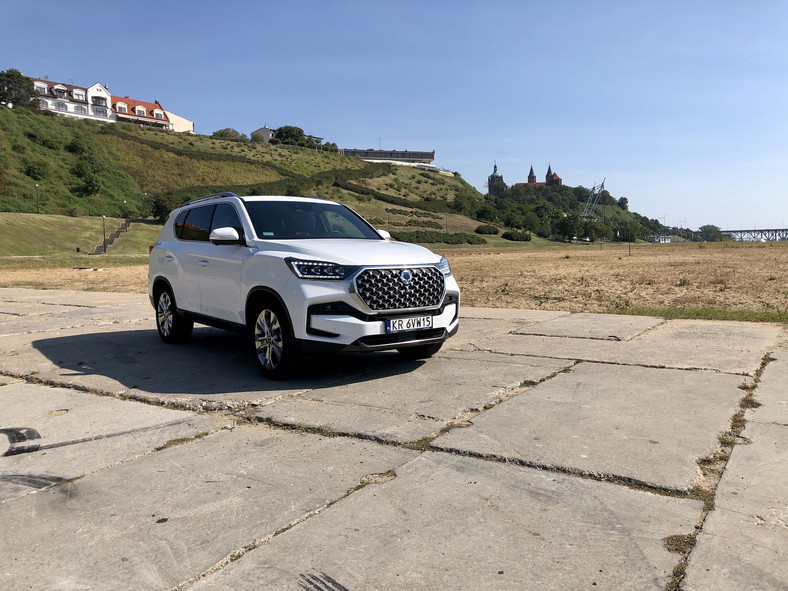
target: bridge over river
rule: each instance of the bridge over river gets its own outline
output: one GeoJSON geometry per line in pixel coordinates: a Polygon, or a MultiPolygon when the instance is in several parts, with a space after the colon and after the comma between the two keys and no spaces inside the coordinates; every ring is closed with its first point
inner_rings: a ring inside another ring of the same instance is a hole
{"type": "Polygon", "coordinates": [[[758,242],[773,241],[788,240],[788,229],[755,229],[751,230],[720,230],[724,234],[730,236],[736,241],[749,241],[758,242]]]}

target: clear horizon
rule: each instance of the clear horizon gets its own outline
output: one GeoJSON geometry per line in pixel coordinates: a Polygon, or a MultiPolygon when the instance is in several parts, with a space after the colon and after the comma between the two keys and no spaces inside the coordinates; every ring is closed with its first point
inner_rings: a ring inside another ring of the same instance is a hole
{"type": "Polygon", "coordinates": [[[14,1],[4,4],[0,70],[15,68],[30,76],[87,86],[105,82],[113,94],[162,103],[166,109],[195,122],[196,132],[205,135],[229,127],[246,134],[262,126],[295,125],[342,148],[436,151],[435,165],[459,173],[483,194],[495,161],[507,185],[526,181],[530,166],[541,181],[549,165],[568,185],[590,187],[602,181],[614,198],[626,197],[632,210],[670,226],[696,229],[709,223],[725,230],[787,227],[788,200],[784,199],[788,153],[788,80],[785,75],[788,58],[788,3],[772,1],[623,2],[419,2],[407,0],[394,4],[355,1],[230,2],[141,1],[129,6],[83,1],[67,4],[46,0],[33,4],[14,1]]]}

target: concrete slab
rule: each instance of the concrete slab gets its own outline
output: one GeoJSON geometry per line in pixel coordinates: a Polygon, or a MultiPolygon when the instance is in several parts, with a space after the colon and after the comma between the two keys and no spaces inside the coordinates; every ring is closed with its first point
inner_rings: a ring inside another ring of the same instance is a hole
{"type": "Polygon", "coordinates": [[[755,393],[755,399],[762,405],[758,408],[748,410],[746,414],[747,421],[774,423],[788,425],[788,391],[785,387],[788,383],[788,352],[780,351],[771,353],[772,362],[770,361],[763,373],[755,393]]]}
{"type": "Polygon", "coordinates": [[[96,308],[105,307],[127,307],[146,306],[152,309],[148,296],[144,294],[109,292],[90,292],[71,290],[42,290],[23,288],[0,288],[0,309],[5,309],[6,305],[20,304],[68,306],[84,306],[96,308]]]}
{"type": "Polygon", "coordinates": [[[56,482],[81,476],[149,452],[171,440],[192,436],[215,429],[226,421],[205,416],[59,388],[21,383],[14,383],[0,387],[0,434],[0,501],[27,494],[56,482]]]}
{"type": "Polygon", "coordinates": [[[529,464],[596,475],[631,479],[657,487],[685,490],[690,489],[700,475],[697,460],[712,454],[718,447],[718,434],[728,429],[744,393],[738,388],[743,378],[712,372],[687,371],[582,363],[569,372],[558,375],[474,418],[471,427],[455,429],[432,442],[438,448],[518,460],[529,464]]]}
{"type": "Polygon", "coordinates": [[[479,340],[463,347],[467,350],[480,350],[517,355],[539,355],[548,357],[657,367],[661,366],[685,369],[710,369],[729,373],[753,375],[760,365],[765,351],[770,350],[782,332],[780,326],[768,324],[675,320],[664,323],[641,336],[625,342],[617,342],[583,339],[522,335],[508,335],[479,340]]]}
{"type": "Polygon", "coordinates": [[[742,435],[752,442],[746,445],[738,445],[734,448],[716,494],[715,507],[707,519],[691,556],[686,578],[683,588],[688,591],[771,589],[788,589],[788,473],[785,468],[788,463],[788,427],[784,424],[748,423],[742,435]]]}
{"type": "Polygon", "coordinates": [[[367,487],[249,553],[227,567],[200,580],[189,589],[337,589],[376,589],[399,590],[426,589],[527,589],[554,590],[579,589],[664,590],[678,559],[661,546],[665,536],[692,533],[702,508],[699,502],[652,495],[616,485],[485,461],[428,452],[397,469],[397,478],[367,487]]]}
{"type": "Polygon", "coordinates": [[[517,328],[514,333],[519,334],[609,340],[618,341],[627,341],[648,330],[665,322],[662,318],[638,316],[578,313],[564,316],[535,325],[531,325],[517,328]]]}
{"type": "Polygon", "coordinates": [[[359,405],[295,398],[289,398],[255,410],[254,415],[259,419],[281,425],[300,426],[386,442],[406,443],[416,441],[435,434],[444,427],[445,422],[437,419],[380,408],[371,408],[359,405]]]}
{"type": "Polygon", "coordinates": [[[509,391],[543,379],[568,367],[567,362],[536,358],[504,356],[485,353],[447,351],[425,361],[414,362],[410,371],[400,371],[409,364],[401,363],[388,369],[367,374],[364,380],[352,379],[340,385],[313,389],[299,395],[299,401],[288,400],[264,406],[255,412],[255,416],[289,424],[304,425],[399,442],[412,441],[435,433],[447,422],[470,410],[480,410],[509,391]]]}
{"type": "MultiPolygon", "coordinates": [[[[236,552],[257,543],[285,527],[327,507],[357,487],[366,475],[388,472],[414,456],[415,452],[344,438],[326,438],[289,432],[278,432],[258,426],[220,432],[200,440],[154,453],[51,489],[0,504],[4,536],[0,537],[0,569],[3,587],[10,589],[169,589],[210,568],[236,552]],[[31,523],[43,523],[47,527],[31,527],[31,523]]],[[[311,550],[305,547],[301,550],[307,558],[311,550]]]]}
{"type": "Polygon", "coordinates": [[[457,334],[444,344],[443,350],[457,349],[463,346],[481,339],[506,334],[512,331],[514,327],[541,323],[564,316],[569,316],[568,312],[484,308],[462,307],[460,328],[457,334]]]}
{"type": "Polygon", "coordinates": [[[0,336],[40,332],[49,332],[66,328],[135,322],[144,319],[152,323],[154,318],[154,311],[147,298],[138,294],[128,294],[46,291],[15,289],[0,289],[0,336]]]}

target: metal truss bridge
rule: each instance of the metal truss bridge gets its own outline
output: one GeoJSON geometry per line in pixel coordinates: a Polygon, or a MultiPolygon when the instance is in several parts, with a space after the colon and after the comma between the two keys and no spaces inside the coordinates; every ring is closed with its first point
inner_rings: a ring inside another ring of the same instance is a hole
{"type": "Polygon", "coordinates": [[[755,229],[751,230],[721,230],[722,234],[730,236],[736,241],[766,242],[788,240],[788,229],[755,229]]]}

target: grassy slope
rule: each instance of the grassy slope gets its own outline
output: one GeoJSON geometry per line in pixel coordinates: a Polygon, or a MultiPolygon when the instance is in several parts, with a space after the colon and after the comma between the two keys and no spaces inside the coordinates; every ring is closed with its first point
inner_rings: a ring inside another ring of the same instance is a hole
{"type": "MultiPolygon", "coordinates": [[[[458,192],[471,191],[475,199],[482,196],[460,179],[401,167],[374,167],[358,159],[327,152],[317,152],[296,147],[216,140],[207,137],[184,135],[140,129],[125,125],[101,124],[64,118],[23,109],[1,109],[0,114],[0,211],[67,215],[77,218],[87,216],[135,217],[152,213],[154,200],[163,199],[173,207],[185,198],[222,190],[234,190],[240,194],[276,194],[291,190],[304,195],[318,195],[345,202],[367,217],[387,221],[398,216],[385,211],[393,205],[356,191],[353,187],[368,187],[394,199],[404,195],[417,207],[426,200],[446,208],[458,192]],[[351,183],[343,189],[335,179],[351,183]]],[[[449,213],[440,223],[451,231],[472,231],[478,223],[449,213]]],[[[27,240],[17,241],[19,248],[4,247],[5,254],[30,253],[32,246],[27,240]]],[[[74,245],[86,249],[95,236],[74,245]]]]}

